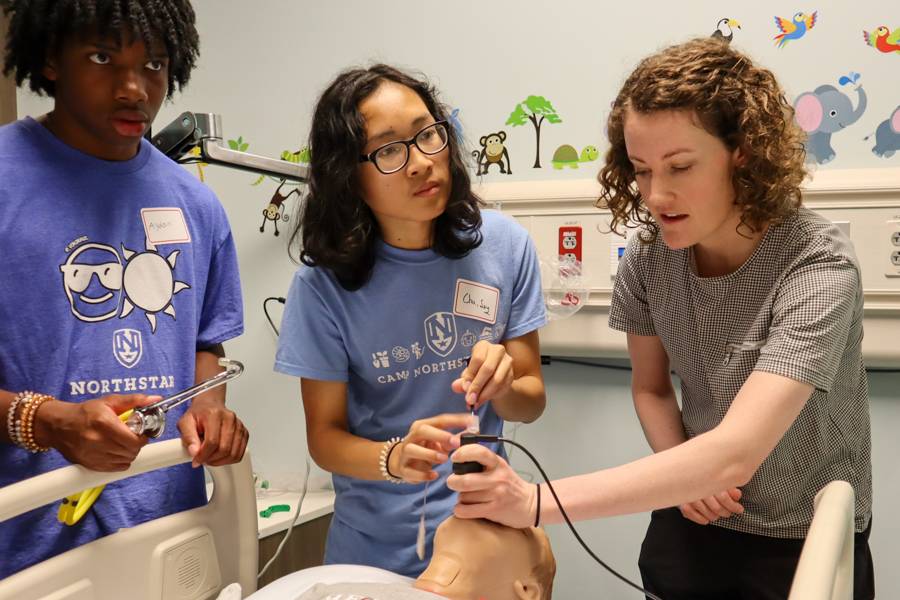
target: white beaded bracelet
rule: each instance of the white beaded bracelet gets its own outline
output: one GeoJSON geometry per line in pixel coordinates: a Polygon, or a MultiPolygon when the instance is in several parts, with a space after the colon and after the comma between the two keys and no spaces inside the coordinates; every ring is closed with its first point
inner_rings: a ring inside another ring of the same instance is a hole
{"type": "Polygon", "coordinates": [[[10,439],[13,443],[20,447],[23,447],[23,443],[20,436],[18,434],[18,429],[16,426],[15,414],[18,406],[23,400],[28,400],[33,396],[32,392],[24,391],[15,396],[9,408],[7,419],[7,428],[10,439]]]}
{"type": "Polygon", "coordinates": [[[382,449],[379,462],[380,470],[384,478],[388,481],[398,484],[404,483],[403,479],[391,475],[388,470],[388,461],[391,450],[403,440],[399,437],[395,437],[385,443],[382,449]]]}

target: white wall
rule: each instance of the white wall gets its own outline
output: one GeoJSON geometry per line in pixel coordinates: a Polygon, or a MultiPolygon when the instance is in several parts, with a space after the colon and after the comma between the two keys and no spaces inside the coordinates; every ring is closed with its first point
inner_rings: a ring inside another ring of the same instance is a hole
{"type": "MultiPolygon", "coordinates": [[[[720,17],[730,17],[743,25],[734,42],[773,68],[794,95],[828,82],[852,70],[862,73],[870,101],[865,119],[834,143],[841,156],[834,168],[900,166],[900,157],[876,160],[863,140],[900,100],[896,57],[880,55],[860,42],[863,30],[894,24],[894,3],[883,0],[851,3],[834,0],[803,8],[769,0],[727,4],[711,0],[683,3],[654,1],[616,4],[577,0],[564,3],[464,0],[444,4],[411,0],[302,2],[291,0],[195,0],[202,43],[202,59],[188,90],[160,112],[155,129],[159,129],[184,110],[221,113],[227,140],[242,136],[250,152],[274,157],[303,145],[314,98],[340,68],[379,59],[421,69],[440,85],[452,107],[458,107],[469,139],[502,129],[508,131],[514,176],[488,175],[486,181],[533,181],[592,177],[595,169],[554,171],[548,161],[559,144],[602,144],[602,122],[617,87],[636,60],[664,43],[711,33],[720,17]],[[504,125],[512,109],[529,94],[546,95],[564,122],[542,129],[542,170],[532,169],[535,137],[530,126],[512,128],[504,125]],[[818,9],[820,22],[809,38],[775,50],[773,15],[785,17],[800,9],[818,9]]],[[[205,169],[206,181],[219,196],[231,219],[238,250],[244,290],[246,334],[225,346],[229,356],[245,362],[247,373],[229,387],[229,403],[251,430],[250,450],[272,469],[302,470],[306,444],[298,380],[272,372],[276,340],[261,310],[264,297],[285,295],[295,268],[284,250],[289,227],[278,238],[258,230],[275,184],[268,180],[253,188],[254,176],[211,166],[205,169]]],[[[519,436],[555,478],[624,463],[649,452],[630,404],[629,373],[554,363],[546,369],[549,408],[537,423],[523,428],[519,436]]],[[[900,589],[895,546],[900,521],[889,508],[900,491],[895,430],[900,430],[900,405],[893,397],[900,381],[897,374],[871,375],[876,511],[873,538],[878,586],[882,592],[900,589]]],[[[549,530],[561,564],[556,597],[635,598],[639,596],[597,568],[560,526],[549,530]]],[[[611,565],[636,578],[636,560],[648,515],[635,515],[579,525],[586,539],[611,565]]],[[[52,104],[20,91],[19,116],[45,113],[52,104]]],[[[270,303],[277,324],[281,305],[270,303]]]]}

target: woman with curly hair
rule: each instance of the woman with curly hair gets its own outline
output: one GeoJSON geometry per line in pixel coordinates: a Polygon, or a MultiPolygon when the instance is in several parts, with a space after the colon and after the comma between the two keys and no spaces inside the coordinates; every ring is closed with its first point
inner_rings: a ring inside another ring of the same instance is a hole
{"type": "Polygon", "coordinates": [[[427,490],[427,556],[436,527],[451,514],[456,495],[435,479],[450,472],[451,429],[465,428],[470,408],[480,417],[482,431],[500,434],[504,420],[531,422],[540,416],[545,405],[537,329],[546,323],[536,253],[525,230],[502,215],[481,212],[464,163],[460,140],[434,90],[426,81],[384,64],[342,72],[320,97],[312,121],[309,189],[293,239],[301,263],[287,298],[275,369],[300,378],[310,452],[317,464],[334,474],[335,512],[327,540],[325,562],[371,565],[414,577],[424,571],[429,559],[415,554],[425,486],[416,484],[435,482],[427,490]]]}
{"type": "MultiPolygon", "coordinates": [[[[639,420],[655,454],[625,466],[555,482],[555,487],[570,517],[585,519],[654,510],[639,562],[646,589],[668,600],[683,598],[786,598],[812,517],[814,495],[831,480],[848,480],[855,490],[855,599],[874,598],[873,569],[867,541],[871,527],[870,433],[865,369],[861,355],[863,297],[859,265],[852,244],[833,223],[802,207],[800,185],[805,176],[802,134],[774,76],[727,45],[713,40],[696,40],[664,50],[643,60],[622,86],[609,120],[610,146],[599,179],[604,189],[598,205],[613,212],[612,228],[636,227],[616,275],[609,326],[626,334],[633,368],[632,391],[639,420]],[[681,380],[681,407],[677,400],[669,369],[681,380]]],[[[458,516],[490,518],[514,526],[563,520],[553,502],[537,503],[548,492],[522,482],[498,459],[466,445],[452,459],[486,463],[489,476],[451,478],[450,486],[460,491],[458,516]]]]}

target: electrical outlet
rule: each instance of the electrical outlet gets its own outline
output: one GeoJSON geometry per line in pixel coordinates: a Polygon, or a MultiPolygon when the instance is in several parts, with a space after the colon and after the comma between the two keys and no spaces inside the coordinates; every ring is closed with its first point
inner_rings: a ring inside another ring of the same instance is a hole
{"type": "Polygon", "coordinates": [[[583,247],[582,227],[578,226],[565,226],[559,228],[559,254],[563,256],[572,258],[579,261],[582,261],[582,245],[583,247]]]}
{"type": "Polygon", "coordinates": [[[884,250],[885,262],[884,260],[885,275],[889,277],[900,277],[900,220],[891,220],[886,222],[886,228],[884,238],[884,250]]]}
{"type": "Polygon", "coordinates": [[[610,235],[610,278],[615,279],[618,266],[623,256],[631,230],[626,230],[626,237],[620,236],[614,233],[610,235]]]}

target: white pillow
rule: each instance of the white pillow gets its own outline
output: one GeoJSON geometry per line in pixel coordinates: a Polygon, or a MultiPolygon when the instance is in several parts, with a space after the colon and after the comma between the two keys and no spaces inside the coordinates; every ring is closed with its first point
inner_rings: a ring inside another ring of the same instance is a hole
{"type": "Polygon", "coordinates": [[[246,600],[295,600],[315,584],[320,583],[329,584],[351,582],[399,583],[412,585],[415,579],[399,575],[383,569],[368,566],[354,565],[325,565],[301,570],[283,577],[269,584],[255,593],[248,596],[246,600]]]}

